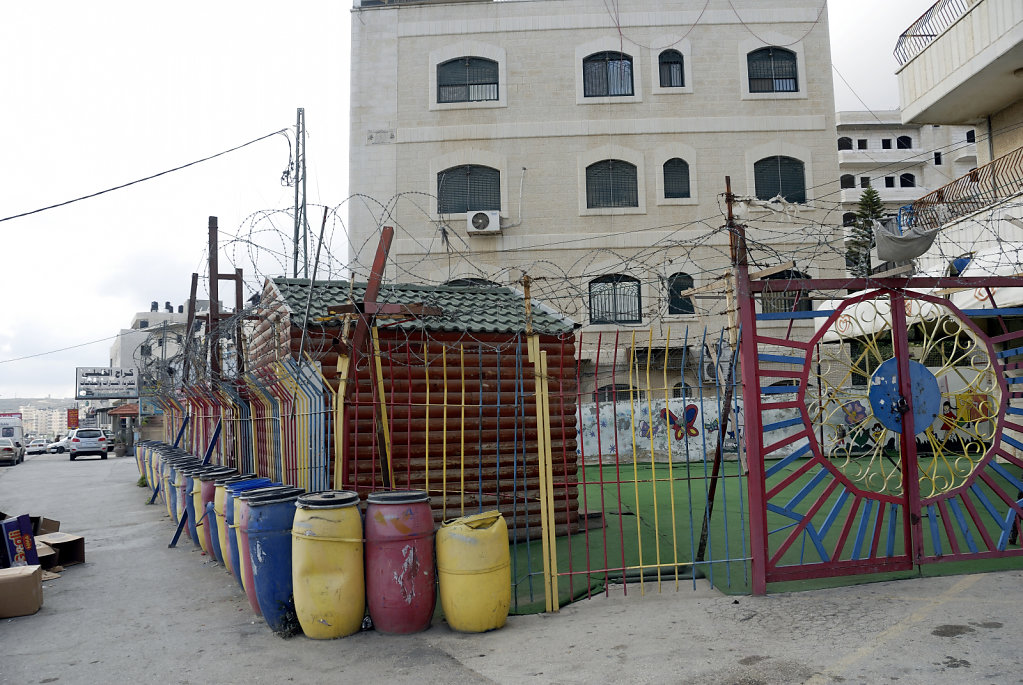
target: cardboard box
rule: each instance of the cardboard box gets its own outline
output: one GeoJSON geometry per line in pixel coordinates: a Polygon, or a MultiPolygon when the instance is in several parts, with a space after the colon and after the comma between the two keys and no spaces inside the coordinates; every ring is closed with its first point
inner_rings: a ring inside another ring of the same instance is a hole
{"type": "Polygon", "coordinates": [[[32,565],[0,569],[0,618],[7,618],[35,614],[43,604],[42,585],[42,568],[38,565],[32,565]]]}
{"type": "Polygon", "coordinates": [[[33,535],[37,536],[40,535],[59,531],[60,527],[60,521],[50,519],[38,516],[30,516],[33,528],[33,535]]]}
{"type": "Polygon", "coordinates": [[[3,537],[3,546],[4,566],[10,567],[30,565],[38,565],[39,561],[35,548],[34,538],[32,532],[32,525],[29,515],[25,514],[15,517],[11,517],[0,521],[0,533],[3,537]]]}
{"type": "Polygon", "coordinates": [[[45,570],[51,569],[59,564],[59,556],[55,550],[45,543],[36,540],[36,549],[39,559],[40,566],[45,570]]]}
{"type": "Polygon", "coordinates": [[[64,567],[85,562],[85,544],[84,537],[61,532],[56,532],[38,536],[35,541],[45,543],[58,554],[57,563],[64,567]]]}

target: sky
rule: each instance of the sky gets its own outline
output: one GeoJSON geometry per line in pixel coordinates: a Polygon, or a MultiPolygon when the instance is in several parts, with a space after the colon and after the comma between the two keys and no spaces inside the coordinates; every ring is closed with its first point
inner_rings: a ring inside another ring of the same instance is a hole
{"type": "MultiPolygon", "coordinates": [[[[288,273],[294,189],[281,181],[293,155],[297,109],[305,108],[308,222],[318,231],[324,206],[340,206],[347,195],[350,4],[342,0],[305,0],[289,3],[260,0],[186,0],[164,5],[106,0],[87,3],[57,0],[44,3],[5,3],[0,10],[0,57],[3,99],[0,122],[0,397],[73,397],[76,367],[107,366],[113,337],[153,301],[186,304],[192,272],[206,273],[208,216],[218,217],[221,273],[243,268],[249,296],[266,276],[288,273]],[[74,203],[68,201],[124,186],[74,203]]],[[[934,0],[830,0],[829,13],[837,110],[895,109],[899,105],[893,50],[897,38],[934,0]]],[[[343,266],[344,233],[332,219],[328,241],[334,269],[343,266]]],[[[204,300],[209,291],[203,277],[198,296],[204,300]]]]}

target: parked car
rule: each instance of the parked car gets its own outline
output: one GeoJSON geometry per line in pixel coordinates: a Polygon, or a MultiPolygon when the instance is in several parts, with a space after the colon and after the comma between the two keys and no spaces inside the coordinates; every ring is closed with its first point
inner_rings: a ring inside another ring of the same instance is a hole
{"type": "Polygon", "coordinates": [[[48,452],[48,444],[46,440],[38,439],[33,439],[26,449],[26,454],[40,454],[48,452]]]}
{"type": "Polygon", "coordinates": [[[55,441],[49,444],[47,448],[47,452],[52,453],[63,453],[68,450],[69,443],[74,431],[70,431],[66,436],[55,441]]]}
{"type": "Polygon", "coordinates": [[[0,462],[6,462],[15,465],[23,461],[23,448],[17,446],[14,440],[10,438],[0,438],[0,462]]]}
{"type": "Polygon", "coordinates": [[[112,430],[106,429],[102,429],[107,442],[107,447],[106,445],[107,452],[111,452],[114,448],[115,439],[115,435],[112,430]]]}
{"type": "Polygon", "coordinates": [[[98,455],[103,459],[107,459],[106,438],[101,430],[96,428],[79,428],[74,431],[68,445],[68,450],[70,453],[70,460],[73,461],[79,456],[92,455],[98,455]]]}

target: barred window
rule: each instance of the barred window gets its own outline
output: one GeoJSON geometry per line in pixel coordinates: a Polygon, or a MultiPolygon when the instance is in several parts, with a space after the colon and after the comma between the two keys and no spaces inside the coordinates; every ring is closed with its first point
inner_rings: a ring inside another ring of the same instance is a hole
{"type": "Polygon", "coordinates": [[[847,212],[843,214],[843,226],[853,226],[857,220],[857,216],[855,212],[847,212]]]}
{"type": "Polygon", "coordinates": [[[752,52],[747,55],[749,86],[750,93],[792,92],[798,92],[797,63],[795,53],[786,49],[777,47],[767,47],[752,52]]]}
{"type": "Polygon", "coordinates": [[[845,174],[840,177],[840,187],[843,189],[850,189],[855,187],[855,177],[850,174],[845,174]]]}
{"type": "Polygon", "coordinates": [[[785,156],[775,156],[759,160],[754,164],[755,192],[758,199],[769,200],[780,195],[788,201],[795,203],[806,203],[806,189],[803,162],[797,159],[785,156]]]}
{"type": "Polygon", "coordinates": [[[621,160],[610,159],[594,163],[586,168],[586,192],[587,208],[638,207],[638,189],[637,166],[621,160]]]}
{"type": "Polygon", "coordinates": [[[438,102],[444,103],[487,101],[495,101],[499,99],[498,86],[498,63],[492,60],[476,57],[465,56],[450,60],[437,66],[438,102]]]}
{"type": "Polygon", "coordinates": [[[838,140],[838,150],[853,150],[852,139],[848,137],[840,137],[838,140]]]}
{"type": "Polygon", "coordinates": [[[912,138],[909,136],[899,136],[896,140],[896,149],[912,149],[912,138]]]}
{"type": "Polygon", "coordinates": [[[684,63],[682,54],[676,50],[665,50],[659,54],[659,84],[661,88],[676,87],[684,87],[684,63]]]}
{"type": "Polygon", "coordinates": [[[664,194],[665,198],[691,198],[690,191],[689,166],[687,162],[679,158],[673,158],[664,163],[663,167],[664,181],[664,194]]]}
{"type": "Polygon", "coordinates": [[[598,403],[602,403],[639,401],[645,398],[645,391],[641,389],[632,388],[627,384],[622,384],[609,384],[598,387],[594,393],[594,400],[598,403]]]}
{"type": "Polygon", "coordinates": [[[623,53],[607,51],[591,55],[583,60],[583,84],[585,97],[618,96],[630,96],[634,94],[633,87],[632,57],[623,53]]]}
{"type": "MultiPolygon", "coordinates": [[[[807,291],[799,290],[789,290],[774,292],[763,292],[761,296],[762,313],[779,313],[797,311],[797,312],[812,311],[812,302],[808,297],[807,291]]],[[[776,274],[768,276],[765,279],[774,280],[787,280],[808,278],[805,274],[792,270],[786,270],[776,274]]]]}
{"type": "Polygon", "coordinates": [[[478,165],[462,165],[441,171],[437,176],[437,191],[438,213],[443,214],[482,210],[500,210],[501,201],[500,192],[500,172],[494,168],[478,165]]]}
{"type": "Polygon", "coordinates": [[[900,175],[900,187],[914,187],[916,186],[914,174],[910,173],[904,173],[900,175]]]}
{"type": "Polygon", "coordinates": [[[622,274],[610,274],[593,279],[589,284],[590,324],[631,323],[642,323],[640,283],[638,279],[622,274]]]}
{"type": "Polygon", "coordinates": [[[683,272],[678,272],[670,276],[668,280],[669,300],[668,313],[673,315],[686,314],[693,314],[695,311],[693,301],[691,296],[682,296],[681,293],[692,288],[695,281],[692,276],[683,272]]]}

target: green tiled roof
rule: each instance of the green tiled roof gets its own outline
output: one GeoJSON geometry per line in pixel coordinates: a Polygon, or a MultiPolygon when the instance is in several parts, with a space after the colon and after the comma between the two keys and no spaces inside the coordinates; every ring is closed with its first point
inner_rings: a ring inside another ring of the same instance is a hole
{"type": "MultiPolygon", "coordinates": [[[[377,299],[378,303],[420,304],[440,308],[441,315],[426,315],[419,319],[401,321],[397,326],[414,329],[424,328],[434,331],[484,333],[517,333],[525,331],[525,303],[522,293],[505,286],[439,286],[404,284],[383,284],[377,299]]],[[[312,297],[309,301],[310,282],[306,279],[275,277],[269,279],[290,311],[293,325],[303,326],[307,302],[309,302],[309,318],[314,326],[325,325],[317,319],[328,316],[328,307],[362,302],[366,288],[366,283],[351,284],[347,281],[315,281],[312,286],[312,297]]],[[[545,334],[558,334],[571,332],[577,326],[570,320],[533,298],[532,303],[533,331],[545,334]]]]}

